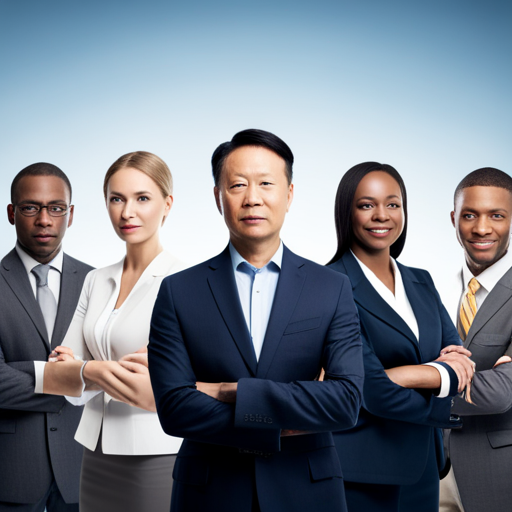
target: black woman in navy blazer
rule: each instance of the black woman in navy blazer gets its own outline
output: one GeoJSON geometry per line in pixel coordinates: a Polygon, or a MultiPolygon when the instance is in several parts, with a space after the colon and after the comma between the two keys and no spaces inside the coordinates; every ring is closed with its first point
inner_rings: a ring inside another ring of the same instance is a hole
{"type": "Polygon", "coordinates": [[[438,508],[439,472],[444,463],[441,429],[459,426],[459,420],[450,416],[451,396],[462,390],[470,379],[473,371],[468,352],[460,348],[460,339],[441,301],[428,272],[404,266],[394,261],[404,246],[406,230],[406,191],[401,177],[393,167],[375,162],[367,162],[351,168],[342,179],[338,190],[335,207],[338,249],[329,267],[349,276],[360,318],[365,372],[363,402],[356,427],[335,434],[335,441],[342,463],[349,512],[399,511],[404,512],[435,512],[438,508]],[[392,308],[394,298],[398,301],[400,288],[402,292],[402,303],[392,308]],[[423,366],[433,360],[438,366],[423,366]]]}

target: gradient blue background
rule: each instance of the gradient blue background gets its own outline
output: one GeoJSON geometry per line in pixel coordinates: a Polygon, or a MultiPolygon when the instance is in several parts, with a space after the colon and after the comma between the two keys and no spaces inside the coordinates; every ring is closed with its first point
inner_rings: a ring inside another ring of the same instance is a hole
{"type": "MultiPolygon", "coordinates": [[[[169,2],[0,0],[0,168],[2,204],[8,205],[10,181],[21,168],[40,160],[56,164],[68,174],[74,186],[75,220],[65,239],[65,251],[99,267],[121,259],[125,248],[110,226],[102,196],[102,179],[109,165],[123,153],[141,149],[156,153],[169,164],[175,179],[175,205],[162,235],[164,245],[182,259],[194,264],[220,251],[227,242],[227,230],[215,207],[209,161],[215,147],[241,129],[256,127],[274,132],[289,144],[295,155],[295,198],[281,237],[292,250],[323,264],[335,250],[333,207],[337,185],[344,172],[357,162],[375,160],[392,164],[401,172],[408,188],[410,209],[408,241],[401,262],[430,269],[439,279],[458,268],[462,258],[449,218],[454,187],[466,173],[483,166],[494,166],[511,173],[512,4],[508,1],[475,2],[464,0],[398,1],[208,1],[169,2]]],[[[13,247],[16,234],[4,215],[0,249],[2,256],[13,247]]]]}

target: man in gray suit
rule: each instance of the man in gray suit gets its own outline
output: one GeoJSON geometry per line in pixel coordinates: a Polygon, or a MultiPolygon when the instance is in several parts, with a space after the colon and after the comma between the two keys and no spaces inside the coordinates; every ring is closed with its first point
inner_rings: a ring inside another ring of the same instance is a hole
{"type": "Polygon", "coordinates": [[[17,237],[16,247],[2,259],[0,267],[0,511],[41,512],[46,508],[48,512],[69,512],[78,510],[78,490],[82,448],[73,438],[83,409],[73,406],[60,397],[33,393],[38,375],[38,361],[46,361],[53,347],[61,343],[74,313],[85,276],[93,268],[62,253],[62,240],[73,219],[73,208],[71,204],[71,187],[67,177],[57,166],[39,162],[24,169],[15,177],[11,187],[11,203],[7,209],[9,222],[15,226],[17,237]]]}
{"type": "Polygon", "coordinates": [[[454,288],[456,296],[444,303],[454,315],[464,346],[472,352],[471,358],[476,364],[476,372],[468,396],[454,398],[452,412],[463,417],[463,429],[450,431],[447,445],[453,469],[441,483],[441,511],[492,512],[509,511],[512,506],[512,371],[511,358],[506,354],[510,347],[512,332],[512,252],[509,248],[512,214],[512,177],[494,168],[483,168],[472,172],[463,179],[455,191],[454,210],[451,215],[458,239],[464,251],[465,261],[454,288]]]}

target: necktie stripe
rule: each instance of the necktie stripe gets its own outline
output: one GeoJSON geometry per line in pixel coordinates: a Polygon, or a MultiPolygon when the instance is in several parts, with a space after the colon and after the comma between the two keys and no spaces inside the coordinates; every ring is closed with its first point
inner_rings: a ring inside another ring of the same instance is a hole
{"type": "Polygon", "coordinates": [[[469,283],[465,294],[462,299],[459,314],[459,334],[463,340],[465,340],[475,317],[477,312],[476,296],[475,295],[481,285],[475,278],[472,278],[469,283]]]}

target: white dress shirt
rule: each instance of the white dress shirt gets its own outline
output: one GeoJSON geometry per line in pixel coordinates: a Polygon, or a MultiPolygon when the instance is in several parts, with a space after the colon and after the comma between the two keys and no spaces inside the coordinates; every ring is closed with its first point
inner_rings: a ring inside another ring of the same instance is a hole
{"type": "MultiPolygon", "coordinates": [[[[60,295],[61,278],[63,263],[63,253],[62,250],[49,262],[50,268],[48,275],[48,286],[55,298],[58,307],[60,295]]],[[[41,264],[25,252],[18,242],[15,247],[16,251],[26,270],[34,296],[37,300],[37,284],[35,276],[32,272],[33,268],[41,264]]],[[[34,361],[35,379],[35,386],[42,391],[45,361],[34,361]]],[[[51,343],[51,336],[49,339],[51,343]]]]}
{"type": "MultiPolygon", "coordinates": [[[[505,255],[492,265],[479,274],[476,278],[480,285],[480,287],[475,294],[477,306],[477,310],[481,307],[482,303],[505,273],[512,267],[512,251],[509,250],[505,255]]],[[[462,286],[461,299],[468,286],[470,281],[474,276],[469,269],[465,260],[462,269],[462,286]]]]}
{"type": "MultiPolygon", "coordinates": [[[[50,268],[48,275],[48,287],[52,292],[58,306],[60,294],[61,276],[63,264],[63,253],[62,249],[54,258],[53,260],[49,262],[50,268]]],[[[25,268],[35,297],[37,298],[37,284],[35,275],[32,273],[32,269],[40,264],[40,263],[26,253],[20,245],[16,243],[15,249],[25,268]]]]}
{"type": "Polygon", "coordinates": [[[282,241],[277,251],[268,263],[263,267],[259,269],[250,264],[239,254],[230,242],[229,249],[234,273],[240,300],[246,323],[252,339],[257,360],[259,360],[278,282],[282,264],[283,246],[282,241]]]}
{"type": "MultiPolygon", "coordinates": [[[[415,336],[417,342],[419,339],[419,329],[415,315],[407,296],[399,268],[395,260],[391,258],[395,279],[395,293],[394,295],[388,287],[362,262],[358,259],[351,250],[353,256],[359,264],[365,276],[377,292],[396,313],[401,317],[411,330],[415,336]]],[[[437,397],[442,398],[448,396],[450,385],[450,376],[447,370],[441,365],[431,362],[423,365],[431,366],[437,369],[441,378],[441,386],[440,391],[437,397]]]]}

